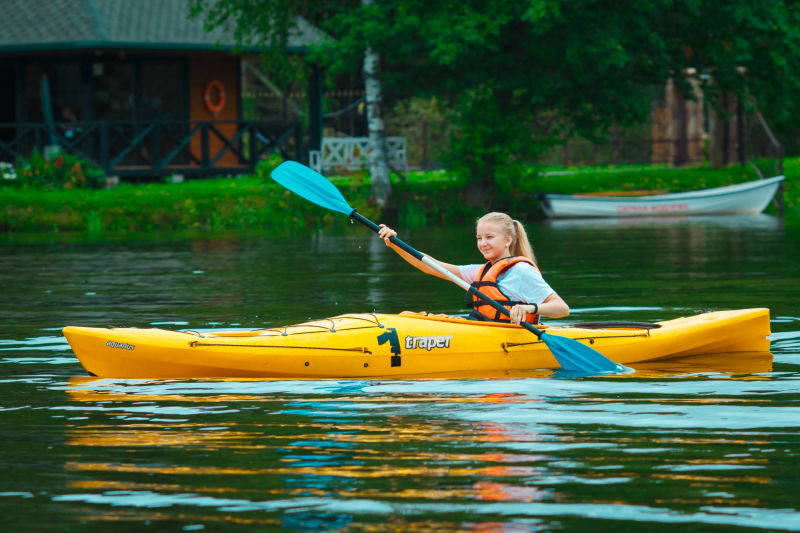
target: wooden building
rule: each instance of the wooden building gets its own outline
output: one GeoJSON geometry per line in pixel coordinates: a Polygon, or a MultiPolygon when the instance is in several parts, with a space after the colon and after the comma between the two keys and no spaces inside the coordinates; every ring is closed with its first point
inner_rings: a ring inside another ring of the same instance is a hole
{"type": "Polygon", "coordinates": [[[655,99],[651,111],[652,153],[651,163],[667,163],[677,167],[689,164],[698,164],[705,161],[704,96],[696,77],[689,80],[693,98],[686,98],[672,80],[668,80],[660,97],[655,99]]]}
{"type": "MultiPolygon", "coordinates": [[[[300,121],[278,117],[274,120],[243,121],[242,117],[242,56],[234,52],[233,40],[221,30],[206,33],[201,19],[188,19],[187,0],[1,0],[0,9],[0,161],[10,161],[27,155],[34,149],[45,151],[56,145],[90,159],[111,174],[137,176],[173,174],[216,174],[249,172],[262,156],[278,149],[287,157],[300,160],[321,139],[321,73],[311,65],[306,133],[300,121]]],[[[323,33],[298,17],[298,28],[291,36],[286,53],[303,54],[308,45],[324,37],[323,33]]]]}

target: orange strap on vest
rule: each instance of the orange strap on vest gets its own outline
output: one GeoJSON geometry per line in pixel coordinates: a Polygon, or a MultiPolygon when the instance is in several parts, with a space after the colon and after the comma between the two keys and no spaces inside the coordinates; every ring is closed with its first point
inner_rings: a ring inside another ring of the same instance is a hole
{"type": "MultiPolygon", "coordinates": [[[[522,256],[516,256],[502,259],[493,264],[489,262],[482,268],[476,279],[471,285],[509,310],[515,305],[528,302],[515,301],[501,291],[497,279],[510,268],[521,262],[525,262],[538,269],[530,259],[522,256]]],[[[470,318],[476,320],[504,322],[510,322],[509,318],[491,305],[488,301],[473,295],[472,302],[473,310],[470,314],[470,318]]],[[[538,323],[539,314],[527,314],[524,321],[534,324],[538,323]]]]}

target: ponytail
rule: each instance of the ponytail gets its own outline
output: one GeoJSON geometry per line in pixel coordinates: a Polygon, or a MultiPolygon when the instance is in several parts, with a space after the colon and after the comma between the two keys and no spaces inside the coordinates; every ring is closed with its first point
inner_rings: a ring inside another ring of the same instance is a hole
{"type": "Polygon", "coordinates": [[[523,225],[517,220],[512,219],[508,214],[497,212],[490,212],[478,219],[477,223],[488,222],[495,224],[500,227],[504,234],[512,237],[512,242],[510,248],[511,255],[516,256],[522,256],[526,257],[538,265],[531,245],[523,225]]]}
{"type": "Polygon", "coordinates": [[[513,225],[516,235],[516,237],[512,243],[512,255],[517,255],[526,257],[532,260],[538,266],[532,247],[530,243],[523,225],[518,220],[514,219],[513,221],[513,225]]]}

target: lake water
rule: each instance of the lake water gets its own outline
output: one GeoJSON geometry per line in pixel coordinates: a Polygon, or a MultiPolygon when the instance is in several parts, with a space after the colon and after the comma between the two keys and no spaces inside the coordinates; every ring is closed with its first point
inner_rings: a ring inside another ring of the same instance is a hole
{"type": "MultiPolygon", "coordinates": [[[[59,333],[65,325],[160,327],[171,329],[250,328],[281,325],[349,312],[419,310],[459,313],[464,299],[458,286],[414,271],[364,228],[347,225],[301,235],[219,234],[27,239],[11,235],[0,238],[0,463],[0,506],[7,531],[446,531],[513,532],[564,530],[652,531],[741,529],[800,530],[800,268],[797,264],[800,236],[770,216],[541,223],[528,227],[545,276],[573,308],[572,316],[554,323],[594,320],[654,321],[688,315],[702,309],[771,308],[771,353],[650,365],[631,375],[609,377],[442,380],[119,380],[89,378],[59,333]]],[[[455,263],[478,262],[472,227],[402,231],[400,237],[433,256],[455,263]]]]}

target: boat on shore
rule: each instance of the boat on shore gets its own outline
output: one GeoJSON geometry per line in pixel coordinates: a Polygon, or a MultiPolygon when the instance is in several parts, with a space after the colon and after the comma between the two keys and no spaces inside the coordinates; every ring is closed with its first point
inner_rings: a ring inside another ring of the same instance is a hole
{"type": "MultiPolygon", "coordinates": [[[[348,378],[376,379],[453,378],[518,376],[535,369],[556,369],[560,367],[547,345],[522,327],[504,323],[478,322],[456,317],[415,314],[370,314],[345,315],[288,326],[247,331],[171,331],[162,329],[66,327],[63,332],[77,358],[90,375],[111,378],[268,378],[291,379],[348,378]]],[[[682,358],[699,355],[769,352],[769,309],[758,308],[704,313],[655,323],[605,322],[541,327],[547,334],[568,337],[587,344],[616,363],[635,367],[635,363],[682,358]]]]}
{"type": "Polygon", "coordinates": [[[762,212],[773,198],[778,188],[786,177],[784,175],[727,186],[677,193],[641,195],[630,196],[597,194],[542,194],[540,198],[545,214],[550,218],[571,217],[616,217],[733,214],[757,214],[762,212]]]}

